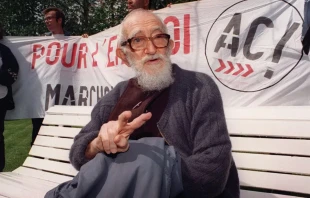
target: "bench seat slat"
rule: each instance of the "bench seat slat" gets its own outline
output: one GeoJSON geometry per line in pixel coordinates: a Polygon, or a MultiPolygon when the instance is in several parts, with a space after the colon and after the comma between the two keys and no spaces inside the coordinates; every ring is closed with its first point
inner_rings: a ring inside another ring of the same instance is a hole
{"type": "Polygon", "coordinates": [[[263,172],[254,171],[242,170],[238,170],[238,172],[240,180],[240,185],[242,186],[246,186],[262,188],[277,190],[293,192],[300,193],[309,194],[310,196],[310,177],[308,176],[294,175],[263,172]]]}
{"type": "Polygon", "coordinates": [[[227,124],[229,131],[230,135],[234,135],[263,136],[284,137],[303,138],[310,138],[310,132],[309,134],[310,125],[310,121],[302,121],[290,120],[286,121],[278,120],[234,120],[228,119],[227,124]]]}
{"type": "Polygon", "coordinates": [[[39,179],[22,175],[12,172],[8,173],[1,173],[0,176],[0,190],[1,194],[5,197],[16,198],[43,198],[47,191],[57,186],[57,183],[46,181],[39,179]]]}
{"type": "Polygon", "coordinates": [[[238,151],[264,153],[289,154],[287,155],[301,155],[310,156],[310,147],[309,140],[287,139],[264,138],[239,137],[230,137],[232,142],[232,150],[234,151],[238,151]]]}
{"type": "Polygon", "coordinates": [[[73,144],[73,139],[67,138],[60,138],[56,137],[42,136],[38,135],[35,140],[34,145],[49,147],[59,148],[64,149],[70,149],[72,144],[73,144]]]}
{"type": "Polygon", "coordinates": [[[39,133],[41,135],[56,136],[61,137],[65,137],[74,138],[81,130],[81,128],[64,127],[52,126],[41,126],[39,133]]]}
{"type": "Polygon", "coordinates": [[[61,160],[64,161],[69,162],[69,150],[60,149],[45,147],[34,145],[33,145],[29,153],[30,156],[34,156],[46,158],[57,160],[61,160]]]}
{"type": "Polygon", "coordinates": [[[239,153],[233,152],[233,156],[235,161],[238,168],[249,169],[254,169],[259,170],[279,172],[290,173],[301,174],[305,174],[310,176],[310,158],[304,157],[279,156],[279,155],[257,154],[243,153],[239,153]]]}
{"type": "Polygon", "coordinates": [[[78,171],[74,169],[72,165],[68,163],[54,161],[50,160],[42,159],[31,157],[27,157],[23,165],[25,167],[30,167],[32,168],[44,170],[52,172],[74,176],[78,173],[78,171]]]}
{"type": "Polygon", "coordinates": [[[41,170],[34,169],[25,167],[20,167],[16,169],[13,172],[23,175],[40,179],[49,181],[54,182],[59,184],[70,180],[74,177],[72,175],[72,177],[70,176],[53,173],[48,172],[41,170]]]}
{"type": "Polygon", "coordinates": [[[76,115],[48,115],[50,114],[46,115],[43,121],[43,124],[48,125],[73,126],[82,127],[86,125],[90,120],[90,116],[76,115]]]}

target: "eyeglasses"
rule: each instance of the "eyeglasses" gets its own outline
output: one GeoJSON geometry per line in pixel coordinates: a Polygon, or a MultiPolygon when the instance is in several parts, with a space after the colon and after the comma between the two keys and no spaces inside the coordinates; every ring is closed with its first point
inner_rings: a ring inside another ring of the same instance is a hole
{"type": "Polygon", "coordinates": [[[44,21],[50,21],[54,18],[57,18],[54,16],[49,16],[45,18],[44,17],[44,21]]]}
{"type": "Polygon", "coordinates": [[[121,46],[125,46],[129,43],[129,47],[133,50],[141,50],[146,48],[147,46],[147,41],[150,40],[155,47],[158,48],[163,48],[167,47],[169,43],[170,35],[168,34],[157,34],[156,36],[150,37],[143,36],[133,37],[121,43],[121,46]]]}

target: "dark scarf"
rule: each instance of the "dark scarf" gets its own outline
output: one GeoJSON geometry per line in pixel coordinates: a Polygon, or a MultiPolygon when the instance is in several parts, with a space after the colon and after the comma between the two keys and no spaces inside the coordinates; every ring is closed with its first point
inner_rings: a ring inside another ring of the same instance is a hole
{"type": "Polygon", "coordinates": [[[168,99],[169,88],[159,91],[143,91],[137,83],[136,79],[130,79],[126,88],[124,92],[119,99],[113,110],[110,115],[108,120],[117,120],[119,115],[124,111],[129,110],[132,112],[132,116],[129,122],[136,118],[143,113],[147,112],[151,112],[152,116],[150,120],[146,122],[143,126],[138,129],[131,135],[130,139],[139,139],[143,137],[162,137],[158,129],[157,124],[164,110],[167,103],[168,99]]]}

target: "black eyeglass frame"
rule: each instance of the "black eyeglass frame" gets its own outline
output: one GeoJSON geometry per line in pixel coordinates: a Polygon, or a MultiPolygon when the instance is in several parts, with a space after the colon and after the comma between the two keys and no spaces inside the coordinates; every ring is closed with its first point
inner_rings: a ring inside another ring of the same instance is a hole
{"type": "Polygon", "coordinates": [[[43,19],[45,21],[43,22],[50,21],[54,18],[56,18],[56,20],[59,19],[55,16],[49,16],[43,19]]]}
{"type": "Polygon", "coordinates": [[[135,37],[130,38],[125,41],[122,42],[121,45],[122,46],[124,47],[125,45],[126,47],[127,43],[132,51],[138,50],[140,49],[134,49],[131,44],[131,41],[136,38],[143,37],[147,38],[147,40],[150,40],[155,47],[158,48],[165,48],[169,45],[169,41],[171,36],[169,34],[163,33],[162,34],[158,34],[152,37],[147,37],[143,36],[135,37]],[[165,35],[167,38],[167,45],[163,47],[158,47],[154,44],[153,40],[158,36],[160,35],[165,35]]]}

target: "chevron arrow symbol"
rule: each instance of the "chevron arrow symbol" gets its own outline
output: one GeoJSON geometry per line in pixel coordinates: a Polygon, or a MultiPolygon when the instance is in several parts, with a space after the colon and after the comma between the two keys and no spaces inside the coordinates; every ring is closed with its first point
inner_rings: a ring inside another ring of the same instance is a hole
{"type": "Polygon", "coordinates": [[[248,70],[248,71],[241,76],[245,77],[249,76],[252,72],[253,74],[253,70],[252,67],[248,64],[246,64],[246,66],[248,70]]]}
{"type": "Polygon", "coordinates": [[[239,70],[232,74],[235,75],[239,75],[243,70],[244,72],[244,69],[240,63],[237,63],[237,65],[239,68],[239,70]]]}
{"type": "Polygon", "coordinates": [[[225,70],[226,66],[222,59],[218,59],[220,64],[220,67],[215,70],[215,72],[221,72],[224,68],[225,70]]]}
{"type": "Polygon", "coordinates": [[[227,61],[230,67],[230,69],[229,69],[225,72],[223,73],[228,74],[234,70],[234,66],[232,62],[228,61],[227,61]]]}
{"type": "Polygon", "coordinates": [[[235,76],[236,76],[240,74],[245,70],[247,71],[243,74],[242,73],[242,77],[246,77],[250,75],[250,74],[254,72],[254,71],[251,66],[252,65],[247,64],[246,63],[244,67],[242,64],[238,63],[236,63],[237,67],[235,67],[233,63],[231,61],[227,61],[228,65],[227,67],[226,65],[222,59],[218,59],[219,63],[220,63],[220,67],[219,67],[214,71],[216,72],[220,72],[227,68],[229,66],[228,70],[223,73],[226,74],[230,74],[232,72],[238,67],[238,70],[231,74],[235,76]]]}

